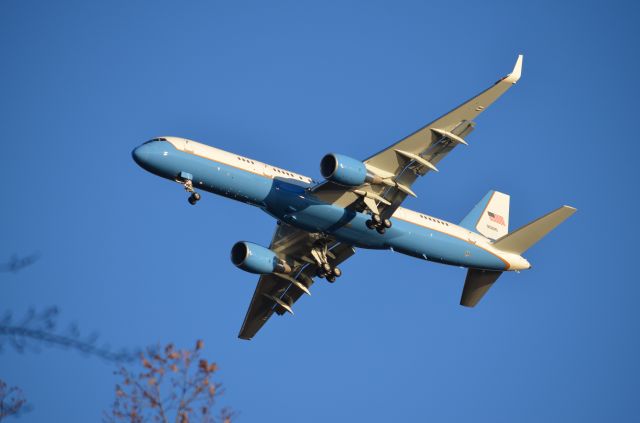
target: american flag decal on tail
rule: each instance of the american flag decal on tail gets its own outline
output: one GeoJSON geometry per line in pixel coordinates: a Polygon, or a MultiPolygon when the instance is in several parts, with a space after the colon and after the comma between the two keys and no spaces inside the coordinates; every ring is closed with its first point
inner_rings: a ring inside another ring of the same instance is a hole
{"type": "Polygon", "coordinates": [[[488,213],[490,220],[504,226],[506,225],[503,217],[502,216],[488,211],[487,213],[488,213]]]}

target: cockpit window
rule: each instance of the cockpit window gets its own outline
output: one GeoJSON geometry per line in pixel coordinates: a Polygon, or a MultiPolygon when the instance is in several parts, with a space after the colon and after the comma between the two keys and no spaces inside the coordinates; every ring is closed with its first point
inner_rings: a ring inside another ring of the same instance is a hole
{"type": "Polygon", "coordinates": [[[144,143],[145,144],[157,141],[167,141],[167,139],[165,138],[154,138],[144,143]]]}

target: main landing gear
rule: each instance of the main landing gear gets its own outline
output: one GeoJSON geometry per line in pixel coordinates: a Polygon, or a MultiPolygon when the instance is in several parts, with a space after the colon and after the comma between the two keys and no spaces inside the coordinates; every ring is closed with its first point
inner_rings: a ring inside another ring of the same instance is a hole
{"type": "Polygon", "coordinates": [[[321,278],[326,278],[328,282],[333,283],[336,279],[342,275],[342,271],[338,267],[334,267],[329,263],[328,256],[328,248],[326,243],[322,242],[323,243],[319,244],[311,250],[311,254],[316,262],[317,268],[316,275],[321,278]]]}
{"type": "Polygon", "coordinates": [[[373,213],[370,219],[366,221],[366,226],[370,229],[374,229],[380,234],[384,234],[388,228],[391,228],[392,222],[388,219],[382,219],[380,215],[376,213],[373,213]]]}
{"type": "Polygon", "coordinates": [[[188,197],[188,201],[191,205],[195,205],[201,198],[201,195],[194,190],[192,181],[190,180],[185,180],[185,181],[181,183],[184,185],[185,190],[192,194],[188,197]]]}

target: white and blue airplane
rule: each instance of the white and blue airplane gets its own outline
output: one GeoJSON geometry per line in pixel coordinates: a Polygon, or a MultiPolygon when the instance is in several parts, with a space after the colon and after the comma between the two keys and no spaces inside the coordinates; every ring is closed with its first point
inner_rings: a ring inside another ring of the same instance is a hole
{"type": "Polygon", "coordinates": [[[342,273],[338,266],[355,253],[355,247],[367,249],[387,249],[425,260],[468,268],[460,305],[474,307],[503,272],[525,270],[532,267],[522,254],[577,210],[571,207],[563,206],[513,232],[509,232],[509,195],[491,190],[459,224],[400,207],[406,196],[417,196],[411,189],[415,180],[431,171],[438,171],[436,165],[455,147],[468,145],[466,139],[475,126],[474,119],[520,79],[523,56],[519,56],[513,71],[492,86],[448,113],[389,147],[363,161],[335,153],[325,155],[319,163],[323,182],[280,168],[183,138],[166,136],[153,139],[132,150],[133,159],[145,170],[183,185],[189,196],[189,203],[194,205],[202,198],[196,190],[208,191],[255,206],[277,219],[277,226],[269,248],[245,241],[238,242],[231,248],[231,261],[242,270],[261,275],[238,337],[250,340],[273,314],[293,313],[293,304],[304,294],[309,295],[315,276],[333,283],[342,273]]]}

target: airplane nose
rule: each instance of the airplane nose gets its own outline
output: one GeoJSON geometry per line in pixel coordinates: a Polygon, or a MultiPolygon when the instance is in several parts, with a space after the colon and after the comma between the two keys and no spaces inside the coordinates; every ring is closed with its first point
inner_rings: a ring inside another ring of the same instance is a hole
{"type": "Polygon", "coordinates": [[[147,161],[149,154],[149,152],[146,143],[135,148],[132,152],[132,156],[134,160],[138,165],[143,166],[147,161]]]}
{"type": "Polygon", "coordinates": [[[162,139],[153,139],[135,148],[131,153],[133,160],[142,168],[157,175],[174,178],[171,176],[175,170],[170,159],[170,152],[176,149],[168,142],[162,139]],[[169,176],[165,176],[165,172],[169,172],[169,176]]]}

